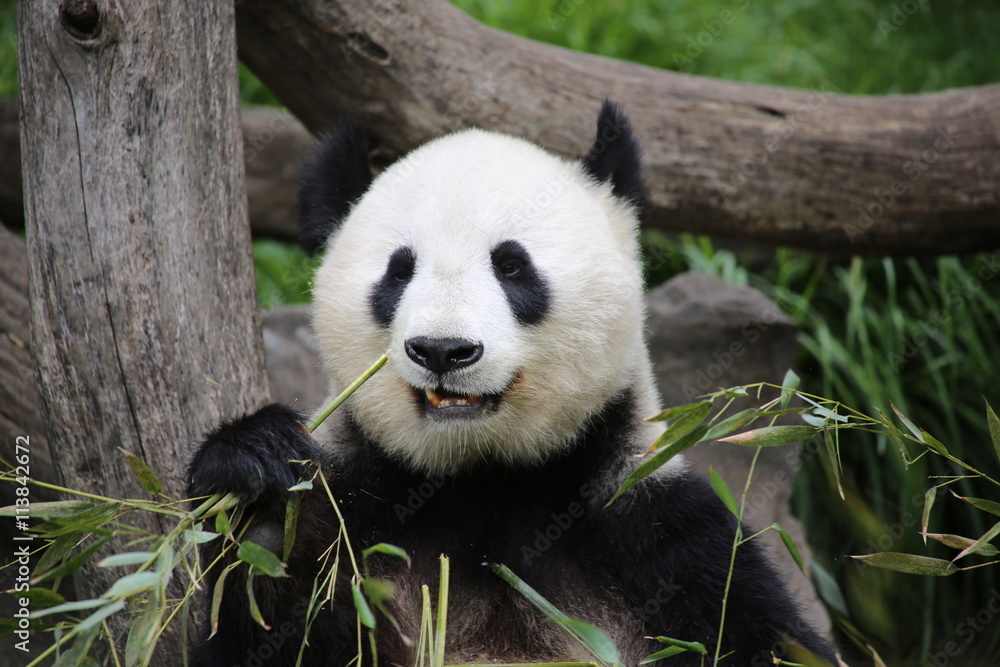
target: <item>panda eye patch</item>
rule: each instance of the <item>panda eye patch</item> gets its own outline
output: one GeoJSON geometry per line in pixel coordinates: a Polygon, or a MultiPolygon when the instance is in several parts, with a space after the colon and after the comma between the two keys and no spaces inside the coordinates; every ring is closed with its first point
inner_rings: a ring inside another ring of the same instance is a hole
{"type": "Polygon", "coordinates": [[[496,247],[491,254],[491,258],[497,278],[514,279],[524,276],[528,272],[525,267],[530,264],[530,260],[525,249],[515,241],[505,241],[496,247]]]}
{"type": "Polygon", "coordinates": [[[369,305],[373,317],[378,324],[383,327],[388,327],[394,317],[397,305],[414,274],[416,258],[411,248],[404,246],[395,250],[388,260],[385,272],[382,276],[372,287],[369,297],[369,305]]]}
{"type": "Polygon", "coordinates": [[[390,258],[386,273],[398,281],[407,281],[411,279],[413,275],[415,267],[415,259],[409,248],[402,248],[394,253],[390,258]]]}
{"type": "Polygon", "coordinates": [[[530,256],[524,246],[513,240],[506,240],[497,245],[491,252],[491,260],[495,276],[504,291],[512,311],[518,321],[523,324],[538,324],[549,309],[550,296],[548,284],[532,262],[530,256]]]}

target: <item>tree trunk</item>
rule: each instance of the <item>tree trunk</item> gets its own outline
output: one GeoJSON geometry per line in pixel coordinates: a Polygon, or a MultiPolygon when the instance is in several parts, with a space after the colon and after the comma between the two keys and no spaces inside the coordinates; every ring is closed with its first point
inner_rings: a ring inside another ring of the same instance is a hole
{"type": "MultiPolygon", "coordinates": [[[[121,498],[144,496],[118,447],[144,458],[160,476],[168,496],[184,497],[183,467],[203,433],[221,418],[252,408],[267,398],[267,392],[246,215],[242,146],[239,131],[233,3],[138,0],[125,4],[102,0],[27,0],[19,4],[19,67],[25,210],[30,268],[31,348],[37,370],[39,395],[58,474],[63,485],[121,498]]],[[[82,596],[99,596],[120,573],[92,568],[80,581],[82,596]]],[[[160,664],[176,664],[177,640],[160,653],[160,664]]],[[[150,518],[146,527],[160,529],[150,518]]]]}
{"type": "Polygon", "coordinates": [[[324,130],[346,115],[360,116],[389,158],[450,130],[472,125],[518,134],[566,156],[579,157],[591,137],[600,100],[608,95],[622,103],[643,141],[651,206],[649,220],[654,227],[838,253],[893,255],[969,252],[1000,245],[1000,85],[910,96],[865,97],[742,84],[675,73],[565,50],[484,27],[442,0],[399,2],[395,0],[242,0],[236,7],[241,58],[313,132],[324,130]]]}
{"type": "MultiPolygon", "coordinates": [[[[314,142],[313,137],[294,116],[280,108],[257,106],[242,107],[240,116],[244,145],[247,196],[251,229],[254,235],[294,242],[298,240],[297,201],[299,161],[308,153],[314,142]]],[[[15,228],[23,226],[23,206],[17,100],[0,99],[0,220],[15,228]]]]}

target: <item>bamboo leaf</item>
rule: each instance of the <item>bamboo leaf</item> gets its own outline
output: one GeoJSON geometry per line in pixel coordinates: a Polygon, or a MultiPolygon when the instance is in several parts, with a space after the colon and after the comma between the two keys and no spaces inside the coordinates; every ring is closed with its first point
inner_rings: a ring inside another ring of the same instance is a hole
{"type": "Polygon", "coordinates": [[[31,587],[27,590],[16,593],[18,597],[23,597],[27,598],[32,608],[46,608],[65,603],[66,602],[64,597],[51,589],[42,587],[31,587]]]}
{"type": "Polygon", "coordinates": [[[829,463],[828,468],[834,479],[835,484],[841,499],[844,500],[845,496],[842,484],[841,475],[841,463],[839,453],[839,440],[834,440],[834,432],[829,429],[823,431],[823,437],[824,447],[829,463]]]}
{"type": "Polygon", "coordinates": [[[577,635],[592,650],[596,657],[603,661],[613,664],[620,662],[620,655],[617,647],[607,634],[598,628],[581,620],[566,616],[560,623],[577,635]]]}
{"type": "Polygon", "coordinates": [[[979,509],[994,515],[1000,516],[1000,503],[990,500],[971,497],[963,497],[952,491],[953,495],[963,501],[970,504],[979,509]]]}
{"type": "Polygon", "coordinates": [[[93,555],[97,550],[111,539],[111,534],[106,534],[88,546],[75,556],[67,560],[62,564],[42,574],[35,579],[33,583],[38,583],[65,576],[74,572],[84,565],[93,555]]]}
{"type": "Polygon", "coordinates": [[[987,402],[987,420],[990,434],[995,453],[998,459],[1000,459],[1000,419],[989,404],[987,402]]]}
{"type": "Polygon", "coordinates": [[[141,564],[146,562],[154,557],[153,552],[127,552],[112,555],[105,558],[98,562],[96,566],[107,568],[141,564]]]}
{"type": "Polygon", "coordinates": [[[813,413],[827,421],[834,421],[842,423],[848,423],[849,419],[847,416],[839,414],[833,410],[824,406],[818,405],[813,408],[813,413]]]}
{"type": "Polygon", "coordinates": [[[215,531],[220,534],[227,535],[231,535],[232,525],[230,518],[227,511],[224,510],[217,513],[215,517],[215,531]]]}
{"type": "Polygon", "coordinates": [[[266,630],[270,630],[271,626],[264,620],[253,591],[254,570],[252,569],[247,573],[246,582],[246,591],[252,619],[266,630]]]}
{"type": "Polygon", "coordinates": [[[937,439],[926,431],[922,429],[920,431],[923,437],[923,442],[929,447],[939,454],[945,456],[949,454],[947,448],[937,439]]]}
{"type": "Polygon", "coordinates": [[[978,554],[984,545],[988,546],[988,543],[992,541],[1000,532],[1000,522],[997,522],[993,527],[972,544],[959,553],[953,560],[953,562],[965,556],[970,553],[977,552],[978,554]]]}
{"type": "Polygon", "coordinates": [[[217,633],[221,604],[224,592],[224,587],[226,578],[231,571],[240,565],[239,561],[230,564],[222,570],[213,590],[210,615],[210,624],[211,630],[209,638],[213,637],[217,633]]]}
{"type": "Polygon", "coordinates": [[[35,531],[49,538],[55,537],[75,532],[93,532],[114,519],[120,511],[123,503],[119,501],[108,501],[90,507],[84,511],[43,523],[35,527],[35,531]]]}
{"type": "Polygon", "coordinates": [[[763,447],[768,446],[779,446],[809,439],[818,433],[819,429],[811,426],[791,425],[763,427],[724,438],[720,438],[719,441],[734,444],[763,447]]]}
{"type": "Polygon", "coordinates": [[[707,650],[703,643],[695,642],[689,642],[663,636],[658,636],[654,638],[658,642],[681,648],[687,651],[693,652],[705,655],[707,654],[707,650]]]}
{"type": "Polygon", "coordinates": [[[701,424],[711,411],[712,402],[702,402],[680,416],[672,423],[666,429],[650,448],[647,453],[655,451],[673,443],[691,432],[701,424]]]}
{"type": "Polygon", "coordinates": [[[505,581],[550,619],[584,642],[594,655],[605,662],[616,663],[620,662],[620,656],[617,648],[604,632],[582,621],[570,617],[557,608],[505,566],[501,564],[494,564],[490,566],[493,572],[505,581]]]}
{"type": "MultiPolygon", "coordinates": [[[[66,500],[68,501],[32,502],[30,506],[31,518],[49,520],[63,518],[77,514],[87,509],[94,507],[94,503],[88,501],[74,500],[66,500]]],[[[15,517],[23,515],[24,508],[13,505],[0,508],[0,517],[15,517]]]]}
{"type": "Polygon", "coordinates": [[[639,665],[643,665],[658,661],[671,656],[686,652],[686,650],[678,646],[671,646],[667,648],[650,655],[640,661],[639,665]]]}
{"type": "Polygon", "coordinates": [[[675,456],[704,439],[709,427],[703,424],[677,441],[659,450],[636,468],[624,481],[606,505],[609,506],[634,485],[657,470],[675,456]]]}
{"type": "Polygon", "coordinates": [[[81,633],[85,633],[111,615],[125,608],[125,602],[121,600],[106,605],[89,616],[76,625],[75,629],[81,633]]]}
{"type": "Polygon", "coordinates": [[[1000,550],[990,544],[986,543],[977,545],[977,540],[961,536],[950,534],[944,534],[928,533],[926,536],[947,546],[959,550],[963,550],[967,548],[974,547],[974,552],[987,557],[991,557],[1000,554],[1000,550]]]}
{"type": "Polygon", "coordinates": [[[203,544],[211,541],[221,536],[220,533],[201,530],[186,530],[184,534],[185,539],[196,544],[203,544]]]}
{"type": "Polygon", "coordinates": [[[809,576],[803,560],[794,542],[790,536],[778,523],[774,523],[772,526],[778,533],[784,545],[803,574],[808,578],[809,576]]]}
{"type": "Polygon", "coordinates": [[[705,411],[705,415],[711,409],[712,401],[700,401],[671,407],[664,410],[660,413],[652,417],[646,419],[647,422],[661,422],[676,419],[693,411],[705,411]],[[707,410],[704,409],[707,405],[707,410]]]}
{"type": "Polygon", "coordinates": [[[103,606],[108,604],[107,599],[90,599],[86,600],[69,602],[51,607],[41,610],[31,612],[30,618],[40,618],[48,615],[55,614],[68,613],[90,609],[103,606]]]}
{"type": "Polygon", "coordinates": [[[155,495],[161,493],[163,487],[161,482],[155,473],[145,461],[131,452],[119,447],[119,449],[125,456],[128,463],[137,479],[143,488],[149,493],[155,495]]]}
{"type": "Polygon", "coordinates": [[[724,504],[737,519],[739,519],[739,511],[736,501],[726,483],[720,475],[714,469],[709,468],[710,483],[717,496],[721,499],[724,504]]]}
{"type": "Polygon", "coordinates": [[[367,559],[372,553],[379,553],[394,556],[403,560],[410,565],[410,558],[406,551],[399,547],[385,543],[379,543],[363,550],[362,555],[363,559],[367,559]]]}
{"type": "Polygon", "coordinates": [[[286,504],[285,511],[285,517],[283,529],[283,545],[282,558],[285,562],[289,559],[296,539],[299,514],[302,499],[302,495],[298,493],[293,493],[286,504]]]}
{"type": "Polygon", "coordinates": [[[882,552],[873,554],[850,557],[876,567],[905,573],[922,575],[949,576],[960,570],[953,562],[940,559],[908,554],[893,552],[882,552]]]}
{"type": "Polygon", "coordinates": [[[352,585],[352,592],[354,607],[358,615],[360,621],[362,625],[370,629],[375,629],[375,618],[358,584],[356,583],[352,585]]]}
{"type": "Polygon", "coordinates": [[[923,537],[924,544],[926,544],[927,536],[927,529],[929,521],[929,515],[935,501],[938,487],[935,486],[930,488],[925,494],[921,522],[921,533],[923,537]]]}
{"type": "Polygon", "coordinates": [[[124,598],[155,587],[161,582],[161,573],[145,571],[131,574],[121,578],[114,583],[102,596],[107,599],[124,598]]]}
{"type": "Polygon", "coordinates": [[[267,549],[251,541],[242,541],[236,554],[238,558],[271,577],[282,577],[287,576],[284,565],[276,555],[267,549]]]}
{"type": "Polygon", "coordinates": [[[782,381],[781,400],[781,406],[783,409],[788,407],[800,382],[799,376],[790,368],[786,373],[782,381]]]}
{"type": "Polygon", "coordinates": [[[759,409],[751,408],[739,412],[725,419],[710,427],[705,437],[705,440],[711,440],[716,439],[746,425],[754,420],[761,415],[759,409]]]}
{"type": "Polygon", "coordinates": [[[911,433],[919,442],[924,443],[923,436],[920,429],[913,424],[908,418],[904,416],[894,404],[890,400],[890,407],[911,433]]]}

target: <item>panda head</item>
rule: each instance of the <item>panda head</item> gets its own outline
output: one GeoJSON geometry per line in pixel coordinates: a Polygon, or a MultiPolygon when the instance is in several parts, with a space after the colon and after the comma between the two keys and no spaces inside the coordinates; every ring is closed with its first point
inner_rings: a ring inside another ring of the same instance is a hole
{"type": "Polygon", "coordinates": [[[325,137],[304,166],[301,199],[303,238],[308,249],[326,251],[314,282],[314,334],[336,391],[341,390],[388,348],[391,361],[349,400],[350,413],[367,435],[395,457],[424,473],[451,473],[479,464],[532,464],[565,448],[609,400],[630,388],[637,392],[639,408],[651,412],[657,407],[642,335],[644,316],[641,272],[636,235],[642,196],[638,148],[627,119],[613,103],[606,101],[599,116],[597,138],[582,161],[567,161],[521,139],[477,129],[450,134],[420,147],[372,179],[362,128],[355,123],[325,137]]]}

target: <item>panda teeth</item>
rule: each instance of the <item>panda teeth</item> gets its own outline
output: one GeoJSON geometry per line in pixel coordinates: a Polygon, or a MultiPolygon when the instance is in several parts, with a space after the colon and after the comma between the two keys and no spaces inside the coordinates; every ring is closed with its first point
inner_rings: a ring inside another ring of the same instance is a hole
{"type": "Polygon", "coordinates": [[[432,408],[436,409],[460,406],[474,406],[478,404],[480,398],[478,395],[456,396],[458,395],[441,396],[436,391],[428,389],[425,393],[428,402],[432,408]]]}

